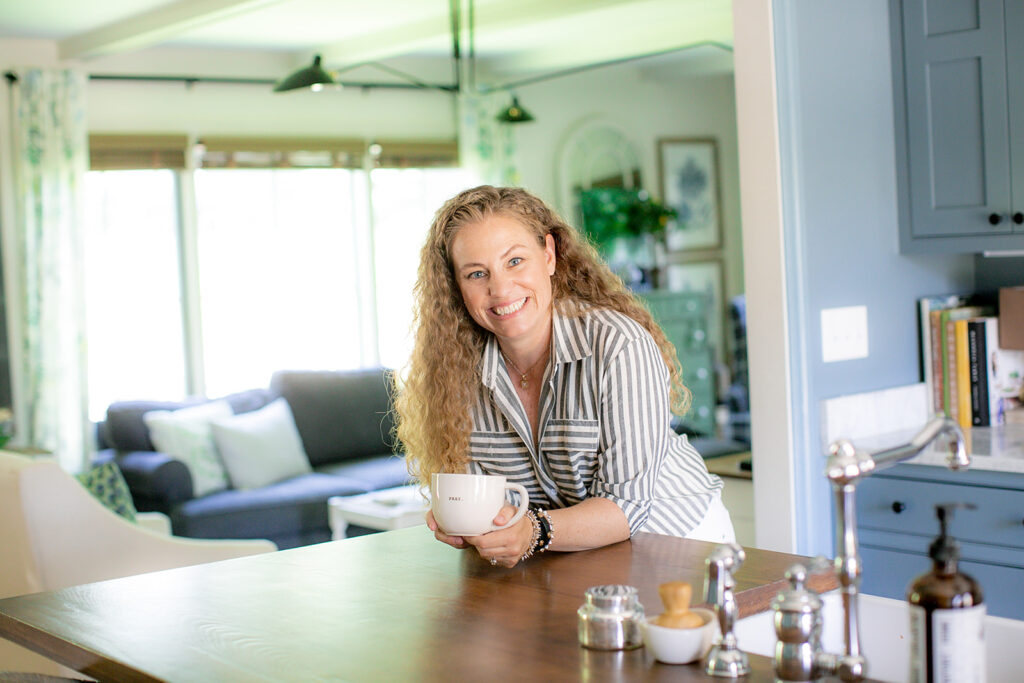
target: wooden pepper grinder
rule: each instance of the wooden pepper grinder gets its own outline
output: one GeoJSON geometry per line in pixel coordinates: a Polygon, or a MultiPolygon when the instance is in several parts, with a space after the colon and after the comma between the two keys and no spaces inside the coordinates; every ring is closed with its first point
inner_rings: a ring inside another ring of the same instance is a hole
{"type": "Polygon", "coordinates": [[[656,625],[668,628],[696,628],[702,626],[705,620],[701,615],[690,611],[690,605],[692,593],[692,588],[688,582],[682,581],[665,582],[659,586],[659,594],[665,607],[665,612],[653,619],[656,625]]]}

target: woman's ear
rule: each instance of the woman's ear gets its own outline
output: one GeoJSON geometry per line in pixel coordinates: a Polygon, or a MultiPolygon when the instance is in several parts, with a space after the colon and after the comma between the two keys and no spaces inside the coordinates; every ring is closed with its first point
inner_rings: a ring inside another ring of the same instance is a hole
{"type": "Polygon", "coordinates": [[[555,268],[557,259],[554,236],[549,233],[546,234],[544,239],[545,243],[545,259],[549,276],[553,276],[555,272],[555,268]]]}

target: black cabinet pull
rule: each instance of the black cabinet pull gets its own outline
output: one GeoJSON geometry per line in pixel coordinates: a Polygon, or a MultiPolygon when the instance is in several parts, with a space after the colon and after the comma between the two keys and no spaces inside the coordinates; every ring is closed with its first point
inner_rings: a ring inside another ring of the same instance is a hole
{"type": "Polygon", "coordinates": [[[899,514],[903,512],[906,508],[906,504],[900,501],[894,501],[891,506],[894,513],[899,514]]]}
{"type": "Polygon", "coordinates": [[[998,225],[1002,221],[1003,217],[1001,214],[995,213],[991,213],[988,217],[988,222],[992,225],[998,225]]]}
{"type": "Polygon", "coordinates": [[[1013,222],[1018,225],[1024,224],[1024,213],[1018,211],[1013,214],[1012,217],[1013,222]]]}

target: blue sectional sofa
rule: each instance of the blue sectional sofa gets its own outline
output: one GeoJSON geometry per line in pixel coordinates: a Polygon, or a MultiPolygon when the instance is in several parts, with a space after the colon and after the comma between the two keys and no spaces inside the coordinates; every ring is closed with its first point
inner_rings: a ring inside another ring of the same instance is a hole
{"type": "Polygon", "coordinates": [[[326,499],[335,496],[353,495],[409,483],[404,457],[393,446],[389,369],[377,368],[350,371],[280,371],[273,375],[269,388],[252,390],[225,397],[235,414],[258,410],[280,396],[287,401],[313,471],[250,490],[226,489],[195,498],[190,470],[183,462],[155,450],[142,416],[152,410],[174,410],[201,402],[124,401],[112,404],[98,429],[101,448],[96,459],[101,462],[112,460],[119,465],[139,511],[161,511],[170,517],[174,535],[198,538],[267,538],[283,549],[330,540],[326,499]]]}

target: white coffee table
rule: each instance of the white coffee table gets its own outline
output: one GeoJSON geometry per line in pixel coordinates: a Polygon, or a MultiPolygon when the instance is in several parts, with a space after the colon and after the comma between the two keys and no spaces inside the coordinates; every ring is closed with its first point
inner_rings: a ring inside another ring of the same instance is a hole
{"type": "Polygon", "coordinates": [[[348,525],[352,524],[376,530],[392,530],[414,526],[425,523],[425,513],[429,506],[428,499],[423,497],[419,486],[410,485],[376,491],[354,496],[337,496],[329,498],[328,503],[329,523],[333,540],[345,539],[348,525]]]}

